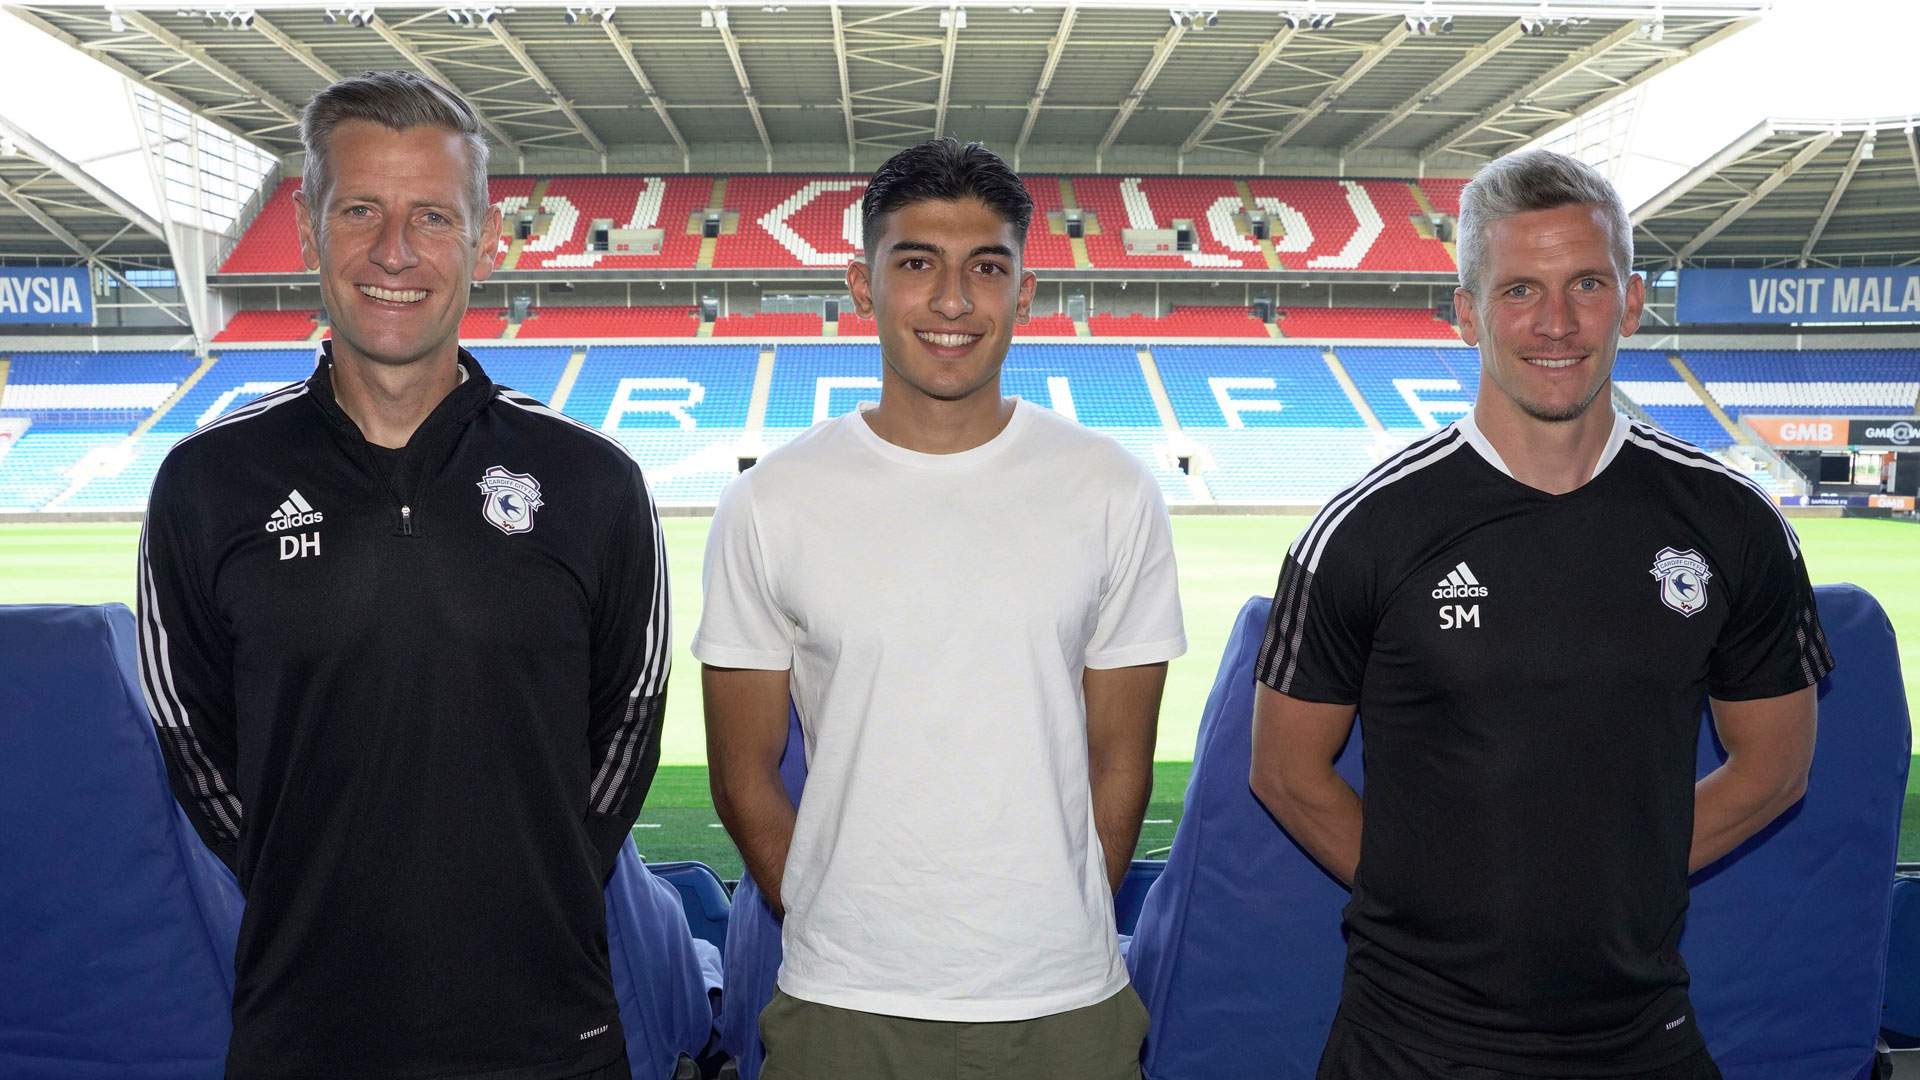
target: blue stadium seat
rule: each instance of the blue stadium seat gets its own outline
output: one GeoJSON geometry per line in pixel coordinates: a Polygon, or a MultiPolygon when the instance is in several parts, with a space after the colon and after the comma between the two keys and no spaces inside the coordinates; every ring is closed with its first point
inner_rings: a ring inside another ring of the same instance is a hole
{"type": "Polygon", "coordinates": [[[1126,936],[1133,934],[1141,907],[1152,885],[1162,874],[1166,865],[1165,860],[1135,860],[1131,862],[1119,890],[1115,896],[1115,918],[1117,933],[1126,936]]]}
{"type": "Polygon", "coordinates": [[[1684,350],[1683,359],[1719,404],[1736,417],[1744,413],[1779,414],[1911,415],[1920,392],[1920,349],[1859,350],[1814,350],[1684,350]]]}
{"type": "MultiPolygon", "coordinates": [[[[758,1027],[759,1014],[772,999],[783,952],[780,926],[749,873],[743,876],[733,895],[724,951],[724,989],[718,1028],[720,1050],[734,1059],[740,1080],[757,1080],[765,1058],[758,1027]]],[[[787,796],[798,806],[807,773],[804,740],[796,710],[790,708],[788,740],[779,766],[787,796]]]]}
{"type": "MultiPolygon", "coordinates": [[[[94,607],[0,605],[0,902],[0,1075],[10,1080],[138,1080],[221,1075],[230,1028],[233,953],[243,905],[235,879],[201,843],[171,794],[137,674],[134,615],[120,604],[94,607]]],[[[683,1057],[697,1057],[712,1037],[712,1010],[676,888],[652,876],[629,840],[606,890],[607,928],[614,983],[636,1077],[667,1079],[683,1057]]]]}
{"type": "Polygon", "coordinates": [[[481,346],[470,349],[493,383],[527,394],[543,402],[550,402],[573,351],[569,346],[513,346],[489,347],[481,346]]]}
{"type": "Polygon", "coordinates": [[[1381,347],[1341,346],[1334,350],[1370,408],[1385,427],[1399,434],[1415,434],[1450,422],[1466,411],[1478,391],[1479,353],[1473,348],[1416,346],[1381,347]],[[1419,402],[1427,416],[1416,412],[1412,402],[1419,402]]]}
{"type": "Polygon", "coordinates": [[[1332,374],[1318,348],[1302,346],[1188,346],[1160,345],[1153,348],[1153,355],[1177,421],[1184,430],[1240,428],[1364,428],[1363,421],[1332,374]]]}
{"type": "MultiPolygon", "coordinates": [[[[1697,876],[1683,944],[1701,1027],[1728,1080],[1860,1080],[1872,1064],[1887,962],[1890,880],[1911,741],[1892,628],[1874,599],[1853,585],[1816,588],[1822,622],[1840,668],[1821,684],[1820,735],[1807,797],[1741,848],[1697,876]]],[[[1134,980],[1154,1019],[1143,1064],[1150,1079],[1216,1076],[1311,1077],[1336,1007],[1344,955],[1340,913],[1348,894],[1280,830],[1248,788],[1253,659],[1261,641],[1270,601],[1256,596],[1239,614],[1203,717],[1186,805],[1164,873],[1146,897],[1128,956],[1134,980]]],[[[1361,726],[1357,724],[1336,768],[1359,789],[1361,726]]],[[[1698,768],[1703,776],[1725,758],[1704,722],[1698,768]]]]}
{"type": "Polygon", "coordinates": [[[1920,1048],[1920,878],[1903,877],[1895,880],[1892,896],[1892,913],[1882,1032],[1883,1037],[1891,1047],[1899,1049],[1920,1048]]]}
{"type": "Polygon", "coordinates": [[[648,863],[648,869],[654,877],[672,886],[678,892],[692,936],[708,942],[724,953],[731,901],[723,883],[715,871],[705,863],[695,861],[648,863]]]}

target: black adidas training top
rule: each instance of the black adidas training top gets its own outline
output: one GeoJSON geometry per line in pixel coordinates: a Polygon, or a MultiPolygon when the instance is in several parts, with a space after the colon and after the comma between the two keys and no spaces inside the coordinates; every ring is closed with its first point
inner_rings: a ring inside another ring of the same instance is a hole
{"type": "Polygon", "coordinates": [[[604,1067],[620,1055],[623,1039],[610,977],[601,889],[653,778],[669,661],[666,563],[656,514],[639,469],[618,443],[490,380],[463,349],[464,379],[397,452],[372,447],[336,404],[326,344],[314,375],[232,412],[179,442],[158,471],[142,537],[139,602],[142,676],[176,795],[206,842],[236,873],[247,900],[238,946],[229,1077],[550,1080],[604,1067]]]}
{"type": "Polygon", "coordinates": [[[1817,683],[1832,667],[1794,531],[1759,490],[1695,447],[1619,418],[1597,474],[1579,490],[1552,496],[1514,480],[1468,418],[1406,448],[1328,504],[1288,551],[1256,673],[1263,682],[1296,699],[1358,705],[1366,751],[1361,854],[1346,919],[1351,935],[1340,1011],[1349,1021],[1416,1050],[1486,1069],[1550,1077],[1642,1075],[1702,1049],[1677,945],[1688,900],[1696,744],[1704,699],[1743,700],[1780,696],[1817,683]]]}

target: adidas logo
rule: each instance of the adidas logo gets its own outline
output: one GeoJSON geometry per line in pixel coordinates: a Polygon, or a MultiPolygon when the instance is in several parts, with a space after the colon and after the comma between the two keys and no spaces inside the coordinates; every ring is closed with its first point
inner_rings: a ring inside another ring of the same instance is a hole
{"type": "Polygon", "coordinates": [[[1456,566],[1446,577],[1440,581],[1432,593],[1433,599],[1474,598],[1488,596],[1488,590],[1475,577],[1464,561],[1456,566]]]}
{"type": "Polygon", "coordinates": [[[297,490],[293,490],[268,519],[265,528],[271,534],[307,525],[323,523],[323,514],[315,510],[297,490]]]}

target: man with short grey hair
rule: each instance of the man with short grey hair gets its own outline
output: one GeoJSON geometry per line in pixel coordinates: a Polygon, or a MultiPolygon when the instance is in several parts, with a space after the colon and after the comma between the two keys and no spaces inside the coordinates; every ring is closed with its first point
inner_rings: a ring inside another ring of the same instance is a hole
{"type": "Polygon", "coordinates": [[[1805,787],[1815,728],[1814,684],[1832,668],[1795,534],[1766,494],[1706,453],[1610,409],[1610,376],[1618,340],[1638,328],[1645,286],[1631,268],[1631,225],[1612,185],[1576,159],[1537,150],[1493,161],[1463,190],[1459,234],[1461,336],[1481,353],[1481,382],[1470,414],[1406,447],[1330,502],[1287,552],[1257,670],[1251,786],[1292,837],[1353,890],[1342,1001],[1319,1066],[1318,1080],[1516,1080],[1523,1077],[1717,1080],[1697,1024],[1677,943],[1688,900],[1688,875],[1725,855],[1796,801],[1805,787]],[[1365,719],[1365,799],[1333,771],[1358,711],[1365,719]],[[1728,761],[1694,784],[1700,710],[1708,702],[1728,761]]]}
{"type": "Polygon", "coordinates": [[[319,91],[302,118],[308,158],[295,209],[301,247],[333,322],[311,377],[238,408],[181,440],[158,471],[143,532],[140,568],[141,674],[176,796],[206,843],[236,874],[247,901],[238,942],[227,1076],[233,1079],[625,1080],[629,1073],[607,951],[602,891],[656,767],[670,643],[664,553],[654,507],[639,469],[618,443],[492,381],[456,337],[471,285],[492,272],[501,218],[486,196],[486,147],[475,112],[458,94],[410,72],[368,72],[319,91]]]}

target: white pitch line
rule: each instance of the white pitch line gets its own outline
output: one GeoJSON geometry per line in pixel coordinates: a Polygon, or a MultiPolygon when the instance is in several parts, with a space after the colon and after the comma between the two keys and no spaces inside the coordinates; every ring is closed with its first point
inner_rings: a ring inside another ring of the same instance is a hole
{"type": "Polygon", "coordinates": [[[1145,819],[1142,824],[1169,824],[1173,823],[1171,819],[1145,819]]]}
{"type": "Polygon", "coordinates": [[[659,823],[636,823],[633,827],[637,829],[656,829],[664,827],[659,823]]]}

